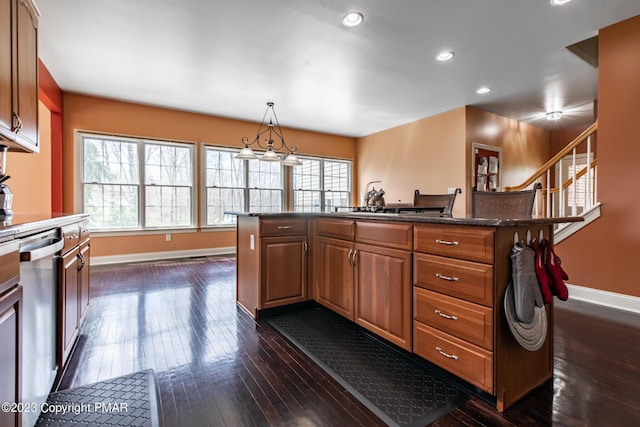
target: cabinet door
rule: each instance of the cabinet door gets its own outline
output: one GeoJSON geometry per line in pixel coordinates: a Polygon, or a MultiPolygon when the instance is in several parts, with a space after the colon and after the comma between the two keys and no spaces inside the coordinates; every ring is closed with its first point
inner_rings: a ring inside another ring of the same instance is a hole
{"type": "Polygon", "coordinates": [[[356,286],[355,319],[356,323],[370,330],[393,343],[408,350],[412,349],[412,294],[411,271],[411,252],[356,243],[354,260],[356,265],[356,286]]]}
{"type": "Polygon", "coordinates": [[[0,136],[11,139],[13,138],[12,125],[12,116],[13,110],[12,105],[13,101],[12,96],[12,40],[12,22],[11,5],[14,0],[0,0],[0,136]]]}
{"type": "Polygon", "coordinates": [[[261,245],[261,267],[262,272],[261,283],[261,308],[269,308],[303,301],[307,300],[307,243],[306,236],[263,238],[261,245]]]}
{"type": "MultiPolygon", "coordinates": [[[[20,363],[21,351],[21,322],[22,286],[17,286],[0,297],[0,344],[0,374],[0,402],[19,402],[21,393],[19,373],[21,369],[20,363]]],[[[21,425],[21,417],[19,412],[0,411],[0,426],[16,427],[21,425]]]]}
{"type": "Polygon", "coordinates": [[[354,269],[351,261],[351,257],[353,253],[354,245],[352,242],[342,240],[320,237],[318,240],[318,266],[315,271],[318,276],[317,301],[345,317],[353,321],[354,319],[354,269]]]}
{"type": "Polygon", "coordinates": [[[15,64],[14,89],[13,93],[14,99],[14,109],[21,121],[21,127],[17,133],[16,140],[29,151],[38,152],[38,81],[37,77],[38,69],[37,44],[37,18],[36,13],[31,2],[26,0],[17,0],[16,17],[16,42],[14,46],[16,53],[14,57],[16,60],[15,64]]]}
{"type": "Polygon", "coordinates": [[[90,245],[88,239],[80,246],[79,255],[80,269],[78,273],[79,311],[79,326],[84,319],[89,303],[90,264],[89,262],[90,256],[90,245]]]}
{"type": "Polygon", "coordinates": [[[60,274],[59,287],[59,296],[60,300],[59,309],[59,352],[60,366],[64,366],[78,334],[78,302],[79,298],[78,291],[78,249],[74,249],[59,259],[59,270],[60,274]]]}

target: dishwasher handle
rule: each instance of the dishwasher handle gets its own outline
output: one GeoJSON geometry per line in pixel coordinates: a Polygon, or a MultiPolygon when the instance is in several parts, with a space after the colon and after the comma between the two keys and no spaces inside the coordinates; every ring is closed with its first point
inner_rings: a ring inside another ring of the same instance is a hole
{"type": "Polygon", "coordinates": [[[20,261],[35,261],[55,254],[64,248],[64,240],[61,238],[57,238],[53,239],[47,239],[39,241],[37,244],[30,245],[20,248],[20,261]]]}

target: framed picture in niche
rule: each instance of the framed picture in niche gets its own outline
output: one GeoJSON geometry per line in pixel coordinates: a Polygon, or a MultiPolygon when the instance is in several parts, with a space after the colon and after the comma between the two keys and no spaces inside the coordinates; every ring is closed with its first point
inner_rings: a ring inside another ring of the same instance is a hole
{"type": "Polygon", "coordinates": [[[501,147],[493,146],[477,143],[472,143],[472,175],[473,179],[472,186],[477,191],[499,191],[501,184],[501,147]]]}

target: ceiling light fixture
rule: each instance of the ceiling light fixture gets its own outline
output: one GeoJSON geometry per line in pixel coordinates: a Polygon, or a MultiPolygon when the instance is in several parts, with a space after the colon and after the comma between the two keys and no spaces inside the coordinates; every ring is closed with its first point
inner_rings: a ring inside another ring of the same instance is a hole
{"type": "Polygon", "coordinates": [[[554,6],[561,6],[570,2],[572,0],[550,0],[551,5],[554,6]]]}
{"type": "Polygon", "coordinates": [[[358,25],[363,22],[363,18],[364,19],[362,14],[358,12],[349,12],[344,16],[342,21],[343,25],[347,26],[348,27],[353,27],[358,25]]]}
{"type": "Polygon", "coordinates": [[[453,51],[445,51],[440,53],[436,56],[436,60],[441,61],[447,61],[453,58],[455,54],[453,51]]]}
{"type": "Polygon", "coordinates": [[[562,111],[552,111],[554,112],[550,112],[546,113],[546,119],[552,121],[559,120],[563,114],[562,111]]]}
{"type": "Polygon", "coordinates": [[[485,87],[481,87],[478,89],[476,91],[477,94],[485,94],[490,92],[491,90],[491,88],[484,86],[485,87]]]}
{"type": "Polygon", "coordinates": [[[284,153],[285,157],[281,164],[288,166],[298,166],[302,164],[295,154],[297,147],[293,146],[290,147],[286,145],[282,131],[275,113],[273,102],[267,102],[267,108],[258,129],[255,139],[249,143],[248,137],[243,137],[242,141],[244,148],[234,157],[238,159],[251,160],[259,158],[250,147],[255,144],[262,149],[267,150],[259,159],[263,161],[275,162],[281,160],[279,154],[284,153]],[[281,141],[276,145],[273,139],[274,133],[281,141]],[[266,117],[271,110],[272,116],[269,121],[266,125],[266,117]],[[264,140],[264,143],[260,141],[260,137],[268,133],[264,140]],[[275,126],[273,122],[275,119],[275,126]]]}

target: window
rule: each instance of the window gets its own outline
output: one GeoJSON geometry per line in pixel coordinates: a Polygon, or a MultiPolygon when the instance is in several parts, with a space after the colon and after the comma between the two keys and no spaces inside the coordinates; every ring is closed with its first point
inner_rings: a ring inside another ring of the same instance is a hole
{"type": "Polygon", "coordinates": [[[83,210],[90,214],[90,225],[95,230],[116,230],[185,227],[194,226],[194,200],[193,196],[194,178],[194,145],[85,134],[81,134],[82,172],[82,188],[83,210]]]}
{"type": "Polygon", "coordinates": [[[206,211],[205,216],[207,225],[231,225],[235,223],[235,216],[224,215],[224,211],[245,211],[245,161],[235,159],[236,152],[228,150],[222,150],[205,147],[205,171],[206,211]]]}
{"type": "Polygon", "coordinates": [[[224,211],[281,212],[283,207],[283,190],[282,167],[279,162],[248,161],[235,159],[238,150],[230,150],[213,147],[205,147],[205,168],[204,172],[206,208],[205,217],[207,226],[233,226],[236,222],[236,217],[231,215],[225,215],[224,211]]]}
{"type": "Polygon", "coordinates": [[[314,212],[329,212],[339,207],[346,207],[350,205],[351,169],[351,162],[318,158],[301,158],[302,165],[297,167],[293,168],[293,203],[295,211],[314,212]]]}

